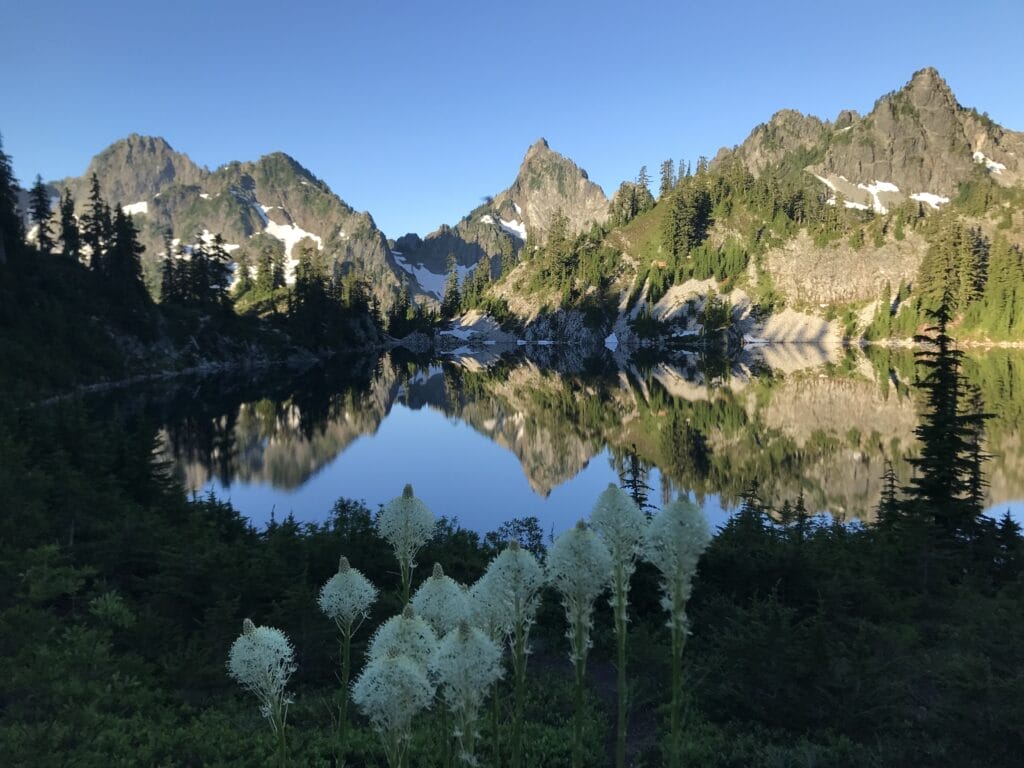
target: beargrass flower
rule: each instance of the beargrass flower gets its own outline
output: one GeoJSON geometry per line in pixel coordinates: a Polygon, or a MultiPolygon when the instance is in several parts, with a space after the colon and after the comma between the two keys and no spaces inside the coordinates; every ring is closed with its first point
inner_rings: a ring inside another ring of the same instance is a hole
{"type": "Polygon", "coordinates": [[[476,765],[475,744],[480,710],[490,688],[502,675],[500,646],[484,633],[464,620],[445,635],[431,661],[430,669],[433,679],[437,681],[447,708],[454,715],[456,727],[454,733],[460,748],[460,759],[468,765],[476,765]]]}
{"type": "Polygon", "coordinates": [[[371,658],[352,687],[352,699],[368,719],[381,738],[389,765],[393,768],[402,766],[409,746],[412,718],[432,704],[435,691],[423,664],[391,647],[385,654],[371,658]]]}
{"type": "Polygon", "coordinates": [[[685,605],[691,594],[692,581],[700,558],[711,539],[710,529],[702,511],[688,500],[680,499],[670,504],[650,522],[645,538],[644,547],[645,556],[661,573],[663,594],[661,605],[670,613],[669,626],[675,630],[687,632],[685,605]]]}
{"type": "Polygon", "coordinates": [[[693,578],[700,558],[711,539],[710,530],[702,511],[686,499],[680,499],[670,504],[651,521],[646,534],[644,550],[648,560],[658,568],[662,575],[662,605],[669,613],[668,625],[671,629],[672,657],[669,763],[677,766],[681,759],[681,680],[682,658],[686,637],[689,631],[685,607],[691,593],[693,578]]]}
{"type": "Polygon", "coordinates": [[[618,707],[616,761],[617,768],[624,768],[627,706],[626,668],[627,612],[630,578],[635,570],[636,559],[641,553],[647,518],[630,496],[614,484],[609,484],[608,488],[600,495],[591,514],[591,524],[608,548],[612,558],[611,599],[615,622],[615,630],[617,643],[618,707]]]}
{"type": "MultiPolygon", "coordinates": [[[[522,768],[522,727],[525,702],[525,678],[529,636],[540,602],[540,592],[544,584],[543,570],[532,553],[522,548],[517,541],[513,541],[492,561],[484,575],[470,590],[473,597],[471,611],[478,628],[507,639],[511,647],[514,676],[514,700],[511,757],[512,768],[522,768]]],[[[495,727],[495,752],[499,752],[497,743],[498,733],[495,727]]]]}
{"type": "Polygon", "coordinates": [[[399,654],[408,657],[425,668],[428,664],[437,646],[437,636],[427,622],[416,614],[411,605],[407,605],[400,615],[392,617],[379,627],[371,639],[367,652],[367,659],[372,659],[384,657],[393,650],[399,654]]]}
{"type": "Polygon", "coordinates": [[[318,601],[321,610],[334,621],[341,635],[341,680],[338,719],[338,736],[339,748],[343,748],[347,726],[348,692],[351,664],[350,658],[352,637],[369,614],[370,607],[376,600],[378,591],[360,571],[351,567],[347,559],[341,555],[337,572],[322,587],[318,601]]]}
{"type": "Polygon", "coordinates": [[[377,599],[378,591],[368,579],[358,570],[351,567],[347,559],[343,555],[339,560],[338,571],[322,587],[318,600],[318,604],[325,615],[334,621],[342,633],[354,633],[369,614],[369,609],[377,599]]]}
{"type": "Polygon", "coordinates": [[[258,698],[262,715],[269,720],[272,730],[277,737],[278,763],[284,765],[285,739],[285,729],[288,705],[293,702],[286,690],[288,680],[295,670],[294,650],[286,635],[275,627],[255,626],[251,620],[245,619],[243,623],[243,632],[232,644],[227,665],[229,675],[258,698]]]}
{"type": "Polygon", "coordinates": [[[549,551],[546,565],[550,583],[561,593],[569,628],[567,633],[570,641],[570,658],[575,667],[575,708],[572,768],[581,768],[583,749],[583,689],[587,654],[591,644],[592,615],[595,601],[608,585],[612,567],[612,557],[603,541],[581,520],[575,527],[561,534],[555,541],[549,551]]]}
{"type": "Polygon", "coordinates": [[[414,496],[412,486],[407,484],[404,489],[402,495],[391,500],[382,508],[375,521],[378,533],[391,544],[400,567],[403,602],[408,602],[411,584],[411,576],[416,564],[415,556],[435,533],[435,520],[433,515],[423,502],[414,496]]]}
{"type": "Polygon", "coordinates": [[[422,583],[413,595],[411,604],[417,616],[421,616],[430,626],[438,637],[442,637],[469,617],[469,599],[462,585],[449,576],[445,575],[440,563],[434,563],[434,570],[432,575],[422,583]]]}

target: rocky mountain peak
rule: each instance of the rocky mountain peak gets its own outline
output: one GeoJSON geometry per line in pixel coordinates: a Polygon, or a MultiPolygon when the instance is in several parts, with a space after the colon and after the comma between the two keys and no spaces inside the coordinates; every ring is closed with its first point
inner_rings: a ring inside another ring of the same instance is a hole
{"type": "Polygon", "coordinates": [[[495,203],[511,202],[530,235],[539,242],[544,241],[553,216],[560,210],[568,219],[571,232],[580,232],[595,223],[603,223],[608,217],[608,201],[602,189],[590,180],[586,172],[567,157],[551,149],[546,140],[540,139],[527,150],[515,181],[509,189],[495,198],[495,203]]]}
{"type": "Polygon", "coordinates": [[[127,204],[150,199],[163,188],[171,184],[198,184],[207,172],[192,161],[187,155],[176,152],[166,140],[160,137],[131,134],[126,138],[116,141],[93,158],[84,176],[79,179],[66,179],[61,184],[69,187],[77,199],[85,200],[88,180],[94,172],[101,180],[105,197],[112,202],[118,201],[127,204]]]}

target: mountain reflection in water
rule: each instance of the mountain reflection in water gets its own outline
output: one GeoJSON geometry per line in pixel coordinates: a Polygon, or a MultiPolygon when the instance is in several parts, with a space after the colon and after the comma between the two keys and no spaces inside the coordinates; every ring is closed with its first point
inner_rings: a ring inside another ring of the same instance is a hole
{"type": "MultiPolygon", "coordinates": [[[[454,356],[421,363],[396,354],[315,368],[296,378],[229,386],[219,380],[204,379],[164,400],[160,411],[162,449],[192,491],[216,493],[258,523],[290,513],[301,521],[324,520],[338,496],[363,499],[372,507],[398,494],[407,481],[438,515],[457,517],[464,526],[484,532],[515,516],[536,515],[546,530],[564,528],[586,513],[607,483],[616,481],[634,453],[645,472],[653,507],[680,493],[704,502],[713,523],[721,523],[755,482],[763,499],[776,507],[803,494],[807,508],[847,519],[872,519],[886,462],[891,460],[901,483],[909,479],[917,414],[912,351],[899,349],[850,350],[768,344],[735,361],[710,364],[691,354],[642,364],[606,358],[584,361],[559,358],[556,349],[540,349],[541,358],[523,355],[454,356]]],[[[988,502],[999,512],[1024,495],[1023,403],[1013,396],[1024,384],[1024,352],[994,350],[964,358],[964,374],[981,390],[987,410],[995,415],[988,425],[988,502]]]]}

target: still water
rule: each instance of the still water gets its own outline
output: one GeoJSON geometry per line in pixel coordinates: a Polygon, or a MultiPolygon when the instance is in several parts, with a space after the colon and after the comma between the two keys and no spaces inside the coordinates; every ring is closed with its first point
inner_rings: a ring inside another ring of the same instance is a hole
{"type": "MultiPolygon", "coordinates": [[[[708,365],[692,355],[638,364],[607,357],[584,361],[560,358],[556,350],[545,350],[541,360],[522,353],[416,361],[388,355],[372,360],[347,361],[258,382],[208,379],[182,387],[160,405],[161,450],[191,491],[225,498],[258,525],[291,514],[299,521],[324,521],[339,496],[363,500],[372,508],[397,495],[408,482],[435,513],[457,519],[462,526],[484,533],[515,517],[535,516],[545,531],[560,531],[585,516],[605,486],[631,476],[647,486],[652,508],[682,494],[702,503],[712,525],[721,525],[755,483],[761,498],[778,507],[802,494],[808,509],[848,520],[872,518],[887,460],[904,483],[909,477],[920,403],[913,387],[914,361],[909,350],[846,350],[807,347],[763,347],[739,359],[708,365]]],[[[963,370],[994,416],[988,428],[988,500],[993,515],[1009,509],[1019,520],[1024,492],[1023,401],[1016,396],[1024,384],[1024,353],[997,350],[966,358],[963,370]]]]}

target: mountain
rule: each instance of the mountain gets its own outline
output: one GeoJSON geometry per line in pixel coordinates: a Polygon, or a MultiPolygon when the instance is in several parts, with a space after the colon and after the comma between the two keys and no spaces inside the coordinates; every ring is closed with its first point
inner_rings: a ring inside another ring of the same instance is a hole
{"type": "Polygon", "coordinates": [[[91,175],[96,173],[104,198],[112,204],[119,203],[132,214],[146,250],[143,258],[148,278],[154,281],[162,253],[164,232],[168,229],[185,244],[219,232],[236,258],[240,249],[256,249],[268,246],[284,251],[288,261],[288,279],[292,279],[301,247],[316,248],[323,265],[346,273],[352,269],[367,278],[384,306],[389,306],[400,286],[396,268],[385,238],[369,213],[355,211],[324,183],[287,154],[276,152],[253,162],[231,162],[211,172],[175,150],[162,138],[132,135],[111,145],[93,158],[85,174],[53,183],[54,188],[72,190],[79,216],[87,209],[91,175]]]}
{"type": "Polygon", "coordinates": [[[846,109],[831,123],[787,109],[776,113],[767,124],[759,125],[737,149],[721,151],[715,159],[720,162],[731,156],[739,158],[755,176],[796,153],[803,153],[808,161],[804,169],[818,178],[833,195],[841,195],[848,207],[868,207],[880,213],[910,198],[935,208],[955,197],[961,184],[971,181],[981,169],[999,186],[1014,186],[1024,181],[1024,134],[1004,129],[985,115],[960,105],[946,82],[933,67],[917,71],[905,86],[878,99],[869,115],[862,117],[846,109]]]}
{"type": "Polygon", "coordinates": [[[442,297],[449,254],[454,254],[462,276],[484,259],[488,259],[493,273],[500,269],[502,256],[513,257],[523,249],[528,237],[533,244],[544,243],[553,214],[561,210],[573,234],[586,230],[593,224],[602,224],[608,219],[608,201],[602,189],[588,178],[587,173],[570,159],[551,149],[546,140],[541,137],[528,149],[515,180],[509,188],[487,199],[453,226],[445,225],[423,238],[415,234],[407,234],[396,241],[394,249],[397,263],[417,280],[422,289],[438,298],[442,297]]]}

